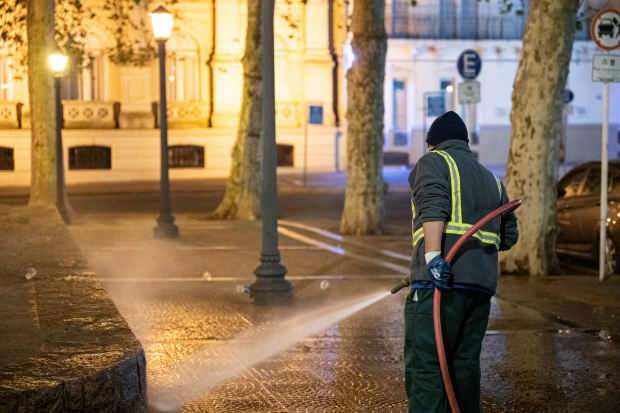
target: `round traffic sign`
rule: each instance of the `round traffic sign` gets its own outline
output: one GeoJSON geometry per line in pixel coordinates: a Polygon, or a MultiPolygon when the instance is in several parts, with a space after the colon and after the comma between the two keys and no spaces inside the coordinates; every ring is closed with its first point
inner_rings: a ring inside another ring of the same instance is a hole
{"type": "Polygon", "coordinates": [[[568,104],[572,102],[574,98],[574,94],[571,90],[567,88],[563,94],[563,98],[562,96],[563,102],[564,104],[568,104]]]}
{"type": "Polygon", "coordinates": [[[613,9],[605,9],[598,12],[593,19],[591,25],[591,37],[599,47],[605,50],[613,50],[620,47],[620,11],[613,9]]]}
{"type": "Polygon", "coordinates": [[[475,79],[479,74],[481,70],[482,62],[479,54],[475,50],[469,49],[462,52],[458,59],[457,66],[459,73],[464,79],[471,80],[475,79]]]}

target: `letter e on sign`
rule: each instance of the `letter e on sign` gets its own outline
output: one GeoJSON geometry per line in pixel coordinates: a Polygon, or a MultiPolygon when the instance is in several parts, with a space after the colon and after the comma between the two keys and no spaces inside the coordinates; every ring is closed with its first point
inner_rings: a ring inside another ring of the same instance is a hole
{"type": "Polygon", "coordinates": [[[469,49],[461,53],[458,60],[457,64],[457,68],[460,74],[464,79],[468,80],[472,80],[476,78],[479,74],[481,70],[482,62],[479,54],[475,50],[469,49]]]}

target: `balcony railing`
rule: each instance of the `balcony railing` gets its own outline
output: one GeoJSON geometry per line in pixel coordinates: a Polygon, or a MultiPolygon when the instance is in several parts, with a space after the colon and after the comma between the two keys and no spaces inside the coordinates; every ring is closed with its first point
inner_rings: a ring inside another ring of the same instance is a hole
{"type": "MultiPolygon", "coordinates": [[[[506,13],[483,11],[458,12],[454,9],[441,13],[437,7],[411,6],[409,2],[396,1],[386,8],[386,27],[389,38],[428,39],[500,40],[519,40],[523,38],[526,19],[526,14],[520,16],[513,13],[506,13]]],[[[589,30],[582,29],[576,32],[575,40],[591,40],[589,30]]],[[[584,22],[583,27],[589,27],[589,22],[584,22]]]]}

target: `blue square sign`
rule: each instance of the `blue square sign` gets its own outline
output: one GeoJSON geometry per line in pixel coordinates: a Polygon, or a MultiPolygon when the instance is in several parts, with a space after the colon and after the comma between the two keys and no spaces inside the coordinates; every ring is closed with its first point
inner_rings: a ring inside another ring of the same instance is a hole
{"type": "Polygon", "coordinates": [[[443,115],[446,112],[445,107],[445,100],[444,96],[429,96],[427,101],[428,103],[428,108],[427,117],[435,117],[443,115]]]}
{"type": "Polygon", "coordinates": [[[323,125],[323,106],[316,106],[310,105],[309,108],[309,119],[308,123],[310,124],[317,125],[323,125]]]}

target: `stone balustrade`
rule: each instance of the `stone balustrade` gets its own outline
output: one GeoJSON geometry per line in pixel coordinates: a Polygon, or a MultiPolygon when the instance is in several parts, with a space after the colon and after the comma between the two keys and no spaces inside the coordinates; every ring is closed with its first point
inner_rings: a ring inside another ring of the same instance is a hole
{"type": "Polygon", "coordinates": [[[22,119],[22,111],[23,103],[19,102],[11,101],[6,102],[0,102],[0,129],[18,129],[21,127],[22,119]]]}
{"type": "MultiPolygon", "coordinates": [[[[159,127],[159,107],[158,102],[153,102],[151,112],[122,112],[120,102],[98,102],[63,100],[63,107],[64,129],[149,129],[159,127]]],[[[184,101],[180,102],[168,102],[168,129],[199,129],[208,128],[209,106],[208,102],[202,101],[184,101]]],[[[29,108],[18,102],[0,102],[0,129],[26,129],[30,128],[29,108]]],[[[298,128],[302,126],[302,115],[297,102],[276,102],[276,123],[278,128],[298,128]]]]}
{"type": "Polygon", "coordinates": [[[120,103],[116,102],[99,102],[69,101],[64,100],[63,105],[64,129],[113,129],[119,127],[120,103]]]}
{"type": "MultiPolygon", "coordinates": [[[[208,128],[208,123],[209,112],[208,109],[208,103],[204,101],[183,101],[179,102],[168,102],[167,106],[168,126],[171,129],[185,129],[208,128]]],[[[156,122],[158,128],[159,126],[159,106],[158,102],[153,102],[153,112],[157,120],[156,122]]]]}

